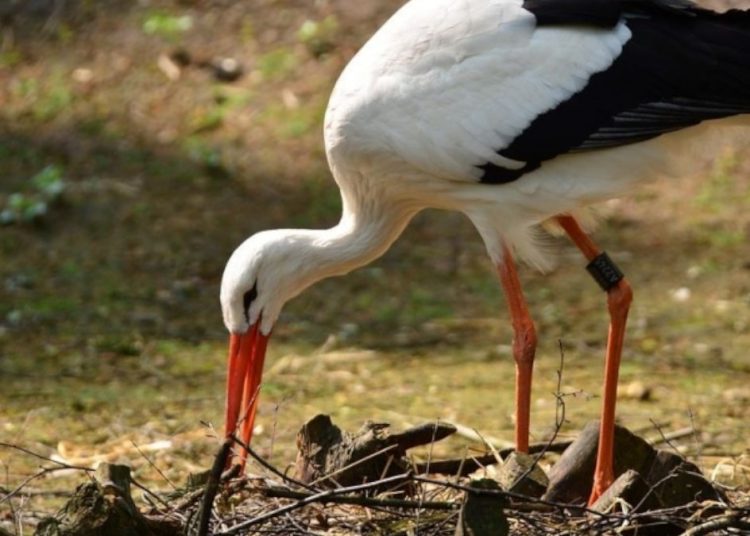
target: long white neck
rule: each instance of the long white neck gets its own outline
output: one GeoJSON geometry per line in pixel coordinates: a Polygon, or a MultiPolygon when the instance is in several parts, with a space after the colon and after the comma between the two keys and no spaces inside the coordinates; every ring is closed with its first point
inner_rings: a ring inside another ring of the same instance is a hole
{"type": "Polygon", "coordinates": [[[374,260],[385,252],[401,233],[413,215],[417,212],[416,208],[405,205],[378,203],[351,210],[345,199],[343,215],[338,225],[326,230],[284,229],[265,231],[252,236],[236,249],[227,264],[222,282],[222,303],[225,321],[230,331],[237,333],[244,331],[247,321],[251,324],[262,316],[262,330],[269,333],[285,302],[316,282],[328,277],[347,273],[374,260]],[[243,296],[255,286],[256,296],[247,312],[243,306],[243,296]]]}
{"type": "Polygon", "coordinates": [[[308,285],[327,277],[345,274],[374,260],[383,254],[401,234],[415,212],[405,207],[390,207],[386,210],[364,210],[353,213],[345,207],[341,220],[335,227],[323,230],[289,230],[290,236],[299,238],[300,242],[295,246],[295,256],[306,262],[306,266],[300,266],[301,273],[310,279],[308,285]]]}

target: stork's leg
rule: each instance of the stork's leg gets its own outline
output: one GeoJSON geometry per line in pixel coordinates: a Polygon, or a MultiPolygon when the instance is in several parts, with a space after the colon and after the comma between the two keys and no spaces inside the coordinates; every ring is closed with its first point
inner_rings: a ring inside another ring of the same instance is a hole
{"type": "Polygon", "coordinates": [[[511,253],[507,247],[503,245],[503,260],[497,267],[500,279],[507,299],[514,331],[513,352],[516,365],[516,398],[515,402],[516,414],[515,432],[516,448],[519,452],[528,452],[529,438],[531,389],[533,366],[537,340],[533,321],[530,316],[522,291],[516,268],[511,253]]]}
{"type": "Polygon", "coordinates": [[[597,458],[592,491],[589,501],[591,505],[614,481],[614,437],[615,411],[618,377],[625,330],[629,308],[633,296],[631,288],[621,273],[605,254],[601,252],[591,239],[581,228],[574,218],[566,215],[556,218],[559,223],[590,263],[587,268],[607,293],[610,322],[606,354],[602,408],[597,458]]]}

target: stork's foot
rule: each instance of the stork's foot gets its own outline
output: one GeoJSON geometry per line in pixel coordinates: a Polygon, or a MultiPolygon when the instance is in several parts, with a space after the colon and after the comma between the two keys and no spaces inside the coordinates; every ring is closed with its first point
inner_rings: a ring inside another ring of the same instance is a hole
{"type": "Polygon", "coordinates": [[[589,508],[598,512],[645,512],[665,507],[649,481],[637,471],[630,469],[620,475],[595,502],[589,502],[589,508]]]}
{"type": "Polygon", "coordinates": [[[613,473],[608,475],[595,475],[592,490],[588,502],[588,506],[593,506],[612,484],[614,480],[613,473]]]}

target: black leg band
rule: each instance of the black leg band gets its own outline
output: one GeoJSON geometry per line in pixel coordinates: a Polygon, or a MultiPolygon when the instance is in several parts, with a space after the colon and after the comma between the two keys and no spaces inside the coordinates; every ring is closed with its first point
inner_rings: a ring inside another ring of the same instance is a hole
{"type": "Polygon", "coordinates": [[[598,284],[604,291],[608,291],[617,285],[624,277],[623,273],[604,251],[593,259],[586,267],[587,270],[592,276],[598,284]]]}

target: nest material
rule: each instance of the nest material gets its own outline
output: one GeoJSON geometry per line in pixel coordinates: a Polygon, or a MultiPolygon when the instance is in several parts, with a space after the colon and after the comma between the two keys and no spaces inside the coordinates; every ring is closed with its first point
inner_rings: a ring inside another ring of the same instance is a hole
{"type": "MultiPolygon", "coordinates": [[[[456,460],[435,461],[433,466],[454,469],[450,477],[426,473],[427,464],[409,464],[405,451],[414,446],[429,443],[450,434],[450,427],[436,422],[389,436],[386,425],[367,424],[354,435],[339,430],[328,418],[319,416],[306,424],[300,431],[296,478],[288,477],[249,451],[264,470],[262,474],[239,476],[238,467],[223,471],[236,439],[227,439],[215,459],[213,469],[190,481],[192,486],[153,504],[147,512],[136,509],[130,496],[130,476],[127,467],[104,465],[93,482],[80,487],[60,514],[40,524],[36,534],[50,536],[188,535],[193,536],[222,536],[252,534],[305,535],[395,535],[465,536],[617,534],[699,536],[713,534],[750,534],[750,497],[739,493],[726,493],[713,487],[692,465],[671,453],[658,451],[627,430],[618,430],[618,448],[629,453],[617,463],[618,480],[593,508],[586,507],[596,446],[596,423],[590,424],[566,450],[552,470],[549,486],[535,456],[509,456],[495,479],[463,477],[463,463],[456,472],[456,460]],[[562,482],[578,491],[561,499],[555,486],[562,482]]],[[[555,449],[555,445],[539,445],[532,449],[542,453],[555,449]]],[[[490,453],[493,462],[509,453],[490,453]]]]}

